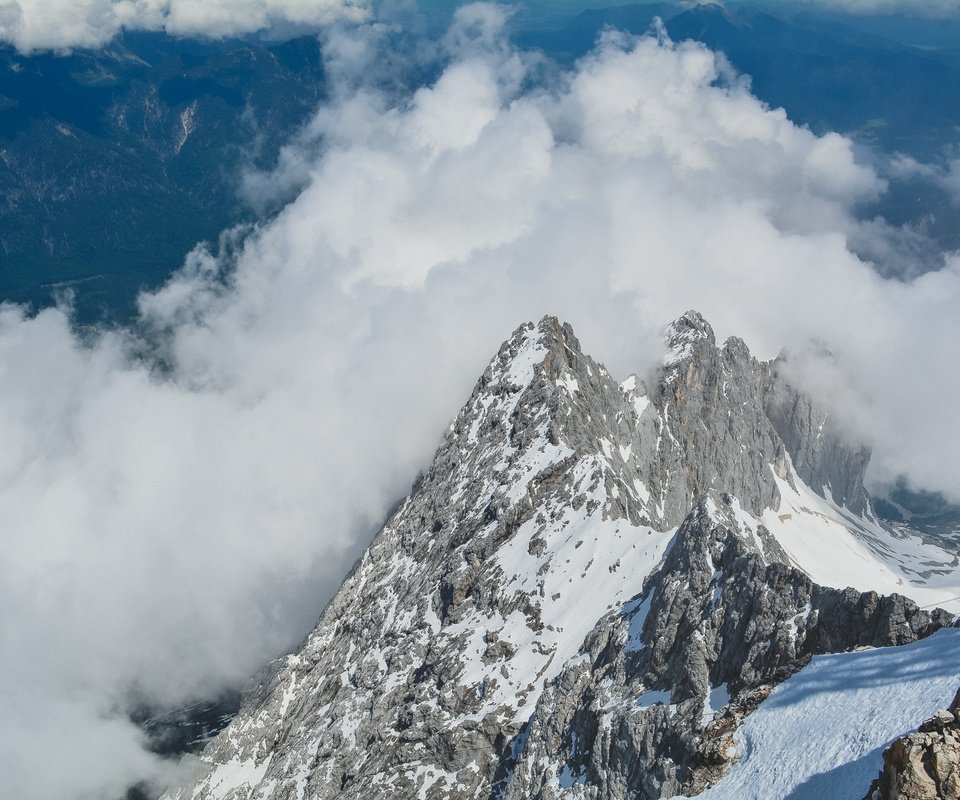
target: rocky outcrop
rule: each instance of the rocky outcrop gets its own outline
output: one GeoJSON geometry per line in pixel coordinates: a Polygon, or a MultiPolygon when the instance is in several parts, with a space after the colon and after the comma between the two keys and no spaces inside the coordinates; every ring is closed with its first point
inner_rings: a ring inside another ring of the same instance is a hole
{"type": "Polygon", "coordinates": [[[743,531],[720,497],[707,496],[683,524],[661,568],[648,578],[643,593],[601,621],[588,637],[580,654],[545,692],[528,729],[522,733],[523,747],[505,787],[504,798],[551,800],[577,784],[582,797],[643,800],[698,792],[721,775],[729,760],[730,734],[772,687],[803,667],[814,654],[911,643],[953,622],[946,611],[924,612],[907,598],[820,587],[799,570],[766,560],[755,540],[743,531]]]}
{"type": "Polygon", "coordinates": [[[790,441],[815,473],[833,476],[823,487],[862,486],[862,451],[832,434],[812,402],[797,400],[794,412],[779,411],[793,391],[736,338],[718,346],[704,318],[691,311],[669,328],[665,366],[651,390],[634,376],[620,384],[582,351],[571,329],[551,317],[519,328],[494,357],[445,435],[430,466],[375,538],[298,652],[273,664],[256,679],[238,717],[189,766],[195,780],[170,796],[198,800],[290,799],[555,797],[561,790],[589,797],[661,797],[714,781],[726,765],[726,739],[772,684],[800,668],[813,653],[911,641],[944,623],[904,598],[819,587],[769,528],[786,491],[809,526],[828,521],[855,551],[858,565],[897,548],[880,528],[806,490],[785,442],[790,441]]]}
{"type": "Polygon", "coordinates": [[[948,709],[942,710],[921,725],[918,730],[894,741],[884,752],[882,773],[864,800],[960,800],[960,690],[948,709]]]}

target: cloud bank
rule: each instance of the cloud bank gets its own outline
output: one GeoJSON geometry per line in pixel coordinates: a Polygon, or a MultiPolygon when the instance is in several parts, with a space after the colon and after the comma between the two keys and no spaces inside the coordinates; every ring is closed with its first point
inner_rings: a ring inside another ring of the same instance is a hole
{"type": "Polygon", "coordinates": [[[920,485],[960,495],[957,422],[960,260],[909,282],[884,280],[848,246],[863,229],[854,210],[884,192],[884,181],[854,158],[851,142],[838,135],[816,136],[756,100],[720,58],[698,44],[608,38],[572,71],[542,83],[537,59],[508,46],[500,9],[468,5],[444,41],[444,67],[435,82],[398,101],[362,83],[381,57],[375,27],[340,32],[330,73],[344,88],[316,116],[277,180],[288,187],[294,169],[304,190],[278,216],[216,257],[200,248],[164,289],[141,298],[142,327],[79,341],[64,310],[0,309],[0,519],[4,520],[0,581],[0,682],[19,699],[0,714],[0,768],[8,793],[24,800],[118,797],[134,775],[165,780],[167,767],[146,754],[124,714],[137,697],[172,705],[237,682],[302,637],[392,503],[405,493],[498,345],[519,323],[551,312],[573,323],[585,347],[617,373],[650,372],[660,356],[659,329],[690,306],[704,312],[722,336],[739,334],[764,358],[817,339],[834,353],[836,368],[805,370],[805,379],[835,400],[853,429],[876,442],[876,476],[905,472],[920,485]]]}
{"type": "Polygon", "coordinates": [[[360,20],[367,14],[366,0],[0,0],[0,41],[12,44],[21,52],[99,47],[108,42],[122,30],[164,31],[177,36],[203,36],[220,38],[264,31],[276,26],[316,27],[341,19],[360,20]]]}
{"type": "MultiPolygon", "coordinates": [[[[172,35],[221,38],[268,31],[284,32],[314,28],[344,19],[358,21],[368,16],[373,6],[378,4],[390,8],[416,8],[405,1],[377,0],[0,0],[0,41],[11,44],[24,54],[39,50],[64,50],[101,47],[123,30],[164,31],[172,35]]],[[[954,0],[771,0],[771,5],[814,6],[857,14],[897,14],[938,18],[960,16],[960,8],[954,0]]],[[[715,0],[678,0],[677,6],[709,4],[715,0]]],[[[589,1],[566,6],[569,12],[590,7],[589,1]]]]}

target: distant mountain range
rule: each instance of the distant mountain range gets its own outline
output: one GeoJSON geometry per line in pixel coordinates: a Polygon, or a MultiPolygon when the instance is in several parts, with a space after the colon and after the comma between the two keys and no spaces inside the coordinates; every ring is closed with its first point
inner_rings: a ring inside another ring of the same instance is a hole
{"type": "Polygon", "coordinates": [[[55,288],[76,287],[81,320],[122,319],[133,312],[133,300],[140,287],[160,284],[199,241],[215,239],[224,228],[254,216],[239,197],[239,175],[243,165],[271,164],[280,147],[309,116],[324,95],[325,85],[319,42],[313,36],[271,46],[237,41],[217,43],[180,40],[156,34],[129,34],[100,51],[20,56],[9,48],[0,49],[0,293],[2,299],[47,305],[55,288]]]}
{"type": "Polygon", "coordinates": [[[705,4],[686,9],[668,2],[619,6],[585,11],[559,30],[522,33],[517,38],[526,45],[537,47],[565,62],[583,55],[595,44],[598,34],[608,26],[640,35],[649,32],[656,18],[661,19],[669,36],[676,41],[695,39],[725,54],[738,71],[751,76],[753,93],[771,105],[786,108],[792,120],[809,126],[816,132],[839,131],[889,150],[899,150],[921,158],[936,155],[945,144],[956,142],[960,119],[960,48],[960,28],[952,31],[954,47],[922,48],[881,36],[894,28],[875,24],[876,33],[867,32],[858,18],[812,11],[771,10],[762,6],[705,4]]]}
{"type": "MultiPolygon", "coordinates": [[[[80,322],[126,319],[133,313],[137,290],[162,283],[199,241],[216,239],[221,231],[265,212],[248,206],[238,192],[244,166],[270,167],[280,149],[323,99],[326,88],[320,41],[311,36],[283,43],[178,40],[159,34],[126,34],[101,51],[24,56],[0,47],[0,299],[48,305],[58,289],[74,289],[80,322]]],[[[724,53],[738,70],[751,76],[753,91],[769,104],[786,108],[791,118],[818,132],[837,130],[884,152],[902,151],[922,160],[941,160],[956,144],[960,127],[960,34],[948,25],[916,24],[908,38],[926,43],[921,48],[889,37],[898,29],[881,17],[846,17],[825,12],[770,11],[760,7],[703,5],[691,8],[658,2],[589,10],[552,29],[551,16],[518,14],[517,42],[566,63],[586,53],[606,26],[643,35],[659,16],[673,40],[696,39],[724,53]]],[[[864,215],[882,214],[893,223],[915,222],[941,247],[960,248],[960,230],[951,196],[930,181],[895,183],[892,193],[864,215]]]]}

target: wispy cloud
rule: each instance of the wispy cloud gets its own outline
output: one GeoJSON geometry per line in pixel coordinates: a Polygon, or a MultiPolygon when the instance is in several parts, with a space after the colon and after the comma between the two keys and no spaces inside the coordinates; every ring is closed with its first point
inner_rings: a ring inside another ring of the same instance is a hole
{"type": "Polygon", "coordinates": [[[899,155],[891,160],[888,168],[892,177],[901,178],[918,178],[931,182],[947,193],[951,199],[956,205],[960,206],[960,159],[952,158],[946,159],[945,163],[939,164],[922,163],[909,156],[899,155]]]}
{"type": "Polygon", "coordinates": [[[542,84],[536,59],[506,44],[502,12],[489,6],[468,6],[443,43],[445,67],[436,82],[397,102],[361,80],[380,56],[370,28],[342,30],[331,73],[346,87],[319,111],[286,168],[303,188],[296,200],[220,259],[198,250],[166,287],[141,299],[142,327],[80,342],[58,309],[30,317],[12,306],[0,311],[0,519],[4,519],[0,583],[0,682],[29,700],[0,714],[0,767],[9,793],[25,800],[100,796],[160,767],[142,753],[132,728],[118,720],[133,695],[171,704],[237,681],[304,634],[363,543],[422,466],[498,343],[520,322],[554,312],[574,324],[587,349],[620,373],[651,370],[660,356],[657,330],[689,306],[702,310],[722,335],[740,334],[762,357],[818,339],[835,354],[836,368],[806,371],[812,387],[825,387],[855,430],[874,439],[879,475],[903,469],[920,484],[960,496],[955,398],[960,392],[954,349],[959,338],[960,262],[908,282],[885,280],[849,250],[848,239],[862,230],[854,210],[886,188],[873,169],[856,163],[850,142],[839,135],[816,136],[760,103],[714,54],[698,44],[609,39],[572,71],[542,84]],[[83,770],[67,757],[79,743],[89,756],[83,770]]]}

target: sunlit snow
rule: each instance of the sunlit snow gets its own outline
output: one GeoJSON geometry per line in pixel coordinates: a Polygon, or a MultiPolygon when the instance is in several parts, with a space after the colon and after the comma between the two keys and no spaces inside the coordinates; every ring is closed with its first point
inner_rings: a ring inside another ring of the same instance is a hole
{"type": "Polygon", "coordinates": [[[950,703],[960,681],[960,629],[944,629],[928,638],[907,646],[814,657],[808,666],[776,688],[769,698],[745,722],[736,735],[742,759],[718,785],[698,796],[702,800],[860,800],[881,768],[883,749],[898,736],[910,730],[950,703]]]}

